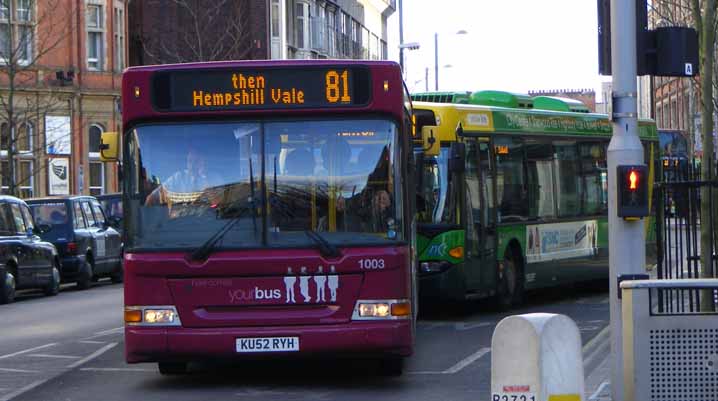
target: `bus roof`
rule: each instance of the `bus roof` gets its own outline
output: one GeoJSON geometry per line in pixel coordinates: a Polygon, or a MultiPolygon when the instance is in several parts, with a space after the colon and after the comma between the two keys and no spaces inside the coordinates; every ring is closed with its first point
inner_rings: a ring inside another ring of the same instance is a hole
{"type": "Polygon", "coordinates": [[[399,64],[389,61],[332,60],[257,60],[253,61],[227,61],[129,67],[123,74],[122,97],[123,124],[126,130],[138,122],[149,121],[226,117],[230,116],[255,117],[272,113],[280,113],[284,115],[300,115],[330,113],[379,113],[390,114],[400,120],[405,104],[405,92],[399,64]]]}
{"type": "MultiPolygon", "coordinates": [[[[531,134],[551,136],[590,136],[611,138],[613,127],[607,116],[603,114],[580,112],[571,112],[465,104],[421,102],[413,102],[414,110],[431,110],[435,114],[438,127],[438,140],[443,141],[456,141],[456,129],[460,124],[464,134],[471,133],[479,134],[484,133],[531,134]]],[[[639,136],[643,139],[650,139],[657,140],[656,124],[651,120],[639,120],[639,136]]],[[[420,132],[419,126],[416,132],[420,132]]]]}

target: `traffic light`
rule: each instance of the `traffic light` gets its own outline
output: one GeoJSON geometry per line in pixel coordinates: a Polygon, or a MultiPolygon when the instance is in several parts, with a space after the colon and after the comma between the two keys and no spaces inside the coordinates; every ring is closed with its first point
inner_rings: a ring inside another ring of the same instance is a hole
{"type": "Polygon", "coordinates": [[[646,165],[623,165],[617,167],[618,195],[618,208],[617,212],[618,216],[628,220],[644,217],[648,215],[648,194],[647,169],[646,165]]]}

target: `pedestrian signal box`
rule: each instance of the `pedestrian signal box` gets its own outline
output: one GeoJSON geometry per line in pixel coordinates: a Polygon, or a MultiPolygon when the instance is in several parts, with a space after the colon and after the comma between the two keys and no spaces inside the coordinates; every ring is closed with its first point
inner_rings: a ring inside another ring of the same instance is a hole
{"type": "Polygon", "coordinates": [[[618,216],[628,220],[644,217],[648,215],[648,198],[647,165],[623,165],[617,167],[618,195],[618,216]]]}

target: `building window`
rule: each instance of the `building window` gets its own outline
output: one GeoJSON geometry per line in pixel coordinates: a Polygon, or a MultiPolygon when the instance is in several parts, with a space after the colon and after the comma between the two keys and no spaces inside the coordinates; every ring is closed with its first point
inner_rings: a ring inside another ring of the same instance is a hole
{"type": "MultiPolygon", "coordinates": [[[[17,177],[16,182],[16,186],[18,189],[18,195],[22,198],[30,198],[34,196],[33,183],[34,185],[33,168],[33,160],[18,160],[16,163],[16,167],[15,176],[17,177]]],[[[9,193],[10,176],[7,174],[9,167],[8,161],[2,161],[0,168],[2,168],[2,192],[6,194],[9,193]]]]}
{"type": "Polygon", "coordinates": [[[90,172],[90,181],[89,185],[90,195],[97,196],[105,193],[104,170],[104,164],[101,162],[89,162],[90,172]]]}
{"type": "Polygon", "coordinates": [[[304,2],[298,2],[296,5],[295,15],[296,13],[295,36],[295,43],[297,48],[308,48],[310,44],[309,39],[310,30],[309,26],[310,18],[309,4],[304,2]]]}
{"type": "Polygon", "coordinates": [[[104,19],[103,6],[99,4],[87,4],[86,18],[87,38],[87,58],[88,68],[92,70],[103,70],[104,48],[104,19]]]}
{"type": "Polygon", "coordinates": [[[89,129],[89,154],[91,158],[99,158],[100,154],[99,145],[100,145],[102,132],[104,131],[103,127],[98,124],[92,124],[89,129]]]}
{"type": "Polygon", "coordinates": [[[15,62],[22,65],[29,64],[33,57],[34,29],[33,28],[33,10],[34,4],[32,0],[0,0],[0,55],[3,63],[15,62]],[[11,32],[13,37],[11,41],[11,32]]]}
{"type": "Polygon", "coordinates": [[[120,7],[114,7],[114,47],[115,51],[114,58],[114,66],[116,72],[121,72],[125,67],[125,34],[124,13],[124,9],[120,7]]]}
{"type": "Polygon", "coordinates": [[[274,38],[280,38],[280,5],[278,0],[272,0],[271,11],[271,36],[274,38]]]}
{"type": "MultiPolygon", "coordinates": [[[[34,125],[30,122],[24,122],[18,124],[15,129],[14,142],[14,147],[16,154],[32,154],[32,139],[34,131],[34,125]]],[[[8,123],[4,122],[0,126],[0,150],[5,156],[11,145],[11,138],[8,123]]]]}

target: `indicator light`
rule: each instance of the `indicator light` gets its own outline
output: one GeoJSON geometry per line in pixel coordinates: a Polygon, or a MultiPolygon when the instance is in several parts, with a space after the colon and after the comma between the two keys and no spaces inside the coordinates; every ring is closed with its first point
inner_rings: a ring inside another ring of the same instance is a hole
{"type": "Polygon", "coordinates": [[[134,89],[134,96],[137,98],[141,97],[140,96],[140,88],[137,86],[135,86],[134,89]]]}

